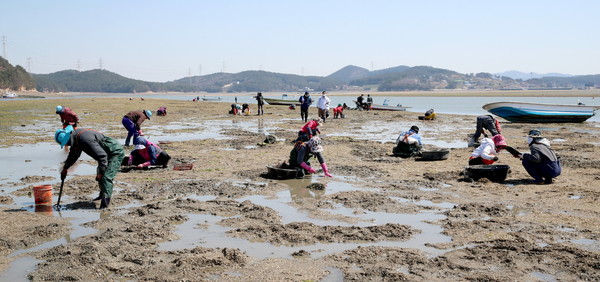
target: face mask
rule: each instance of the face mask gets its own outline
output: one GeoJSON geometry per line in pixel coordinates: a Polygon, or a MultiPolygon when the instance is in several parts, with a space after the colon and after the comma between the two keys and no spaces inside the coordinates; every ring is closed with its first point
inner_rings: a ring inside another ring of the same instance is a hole
{"type": "Polygon", "coordinates": [[[529,145],[530,144],[532,143],[534,139],[531,137],[527,137],[527,141],[529,145]]]}

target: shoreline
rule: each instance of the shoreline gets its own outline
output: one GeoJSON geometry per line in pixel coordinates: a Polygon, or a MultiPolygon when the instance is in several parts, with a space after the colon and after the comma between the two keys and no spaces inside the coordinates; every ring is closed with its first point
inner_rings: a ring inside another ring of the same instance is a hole
{"type": "MultiPolygon", "coordinates": [[[[380,97],[388,96],[395,97],[468,97],[470,96],[475,97],[600,97],[600,89],[592,89],[588,90],[449,90],[427,91],[393,91],[389,92],[369,91],[326,91],[329,96],[357,96],[364,94],[380,97]]],[[[193,97],[198,96],[203,97],[228,96],[226,97],[241,96],[251,96],[256,95],[256,92],[226,93],[198,93],[176,92],[157,92],[135,93],[115,93],[93,92],[75,92],[53,93],[43,93],[32,91],[20,91],[16,93],[20,96],[26,96],[49,97],[63,97],[109,95],[128,95],[132,97],[167,95],[176,95],[193,97]]],[[[288,92],[282,91],[277,91],[273,92],[262,92],[264,96],[280,96],[284,94],[293,95],[301,95],[303,91],[288,92]]],[[[311,95],[319,95],[321,91],[311,91],[311,95]]]]}

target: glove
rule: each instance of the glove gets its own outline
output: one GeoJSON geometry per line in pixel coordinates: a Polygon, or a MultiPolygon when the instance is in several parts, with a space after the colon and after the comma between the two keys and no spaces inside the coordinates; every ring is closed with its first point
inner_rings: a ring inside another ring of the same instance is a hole
{"type": "Polygon", "coordinates": [[[301,167],[310,173],[312,173],[310,174],[317,172],[314,169],[304,162],[303,161],[300,165],[301,167]]]}
{"type": "Polygon", "coordinates": [[[329,173],[326,163],[322,163],[321,166],[325,175],[325,176],[329,177],[331,177],[333,176],[329,173]]]}
{"type": "Polygon", "coordinates": [[[104,174],[97,174],[95,179],[97,180],[95,181],[100,181],[102,179],[103,175],[104,174]]]}
{"type": "Polygon", "coordinates": [[[140,130],[138,131],[140,136],[144,136],[144,132],[143,134],[142,130],[140,130]]]}
{"type": "Polygon", "coordinates": [[[151,164],[150,161],[146,161],[148,162],[145,162],[141,164],[140,164],[136,167],[140,168],[143,168],[149,166],[151,164]]]}
{"type": "Polygon", "coordinates": [[[496,156],[493,158],[493,161],[498,161],[499,158],[496,156]]]}
{"type": "Polygon", "coordinates": [[[67,171],[68,170],[64,169],[62,170],[60,176],[61,174],[61,180],[64,180],[66,178],[67,174],[67,171]]]}

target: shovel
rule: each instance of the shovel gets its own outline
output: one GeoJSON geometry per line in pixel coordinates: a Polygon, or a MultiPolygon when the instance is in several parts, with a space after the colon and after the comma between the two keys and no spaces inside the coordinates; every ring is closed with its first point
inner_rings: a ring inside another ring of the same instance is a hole
{"type": "Polygon", "coordinates": [[[62,178],[61,179],[61,183],[60,187],[58,200],[56,204],[53,206],[56,210],[60,210],[61,206],[60,207],[60,202],[62,194],[63,187],[64,185],[64,180],[66,179],[62,178]]]}

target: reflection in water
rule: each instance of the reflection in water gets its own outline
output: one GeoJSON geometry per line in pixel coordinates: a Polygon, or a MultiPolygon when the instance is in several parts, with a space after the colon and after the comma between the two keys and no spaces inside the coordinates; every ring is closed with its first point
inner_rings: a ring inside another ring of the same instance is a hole
{"type": "Polygon", "coordinates": [[[257,129],[258,133],[265,134],[264,123],[264,119],[260,118],[256,121],[258,121],[257,125],[257,129]]]}

